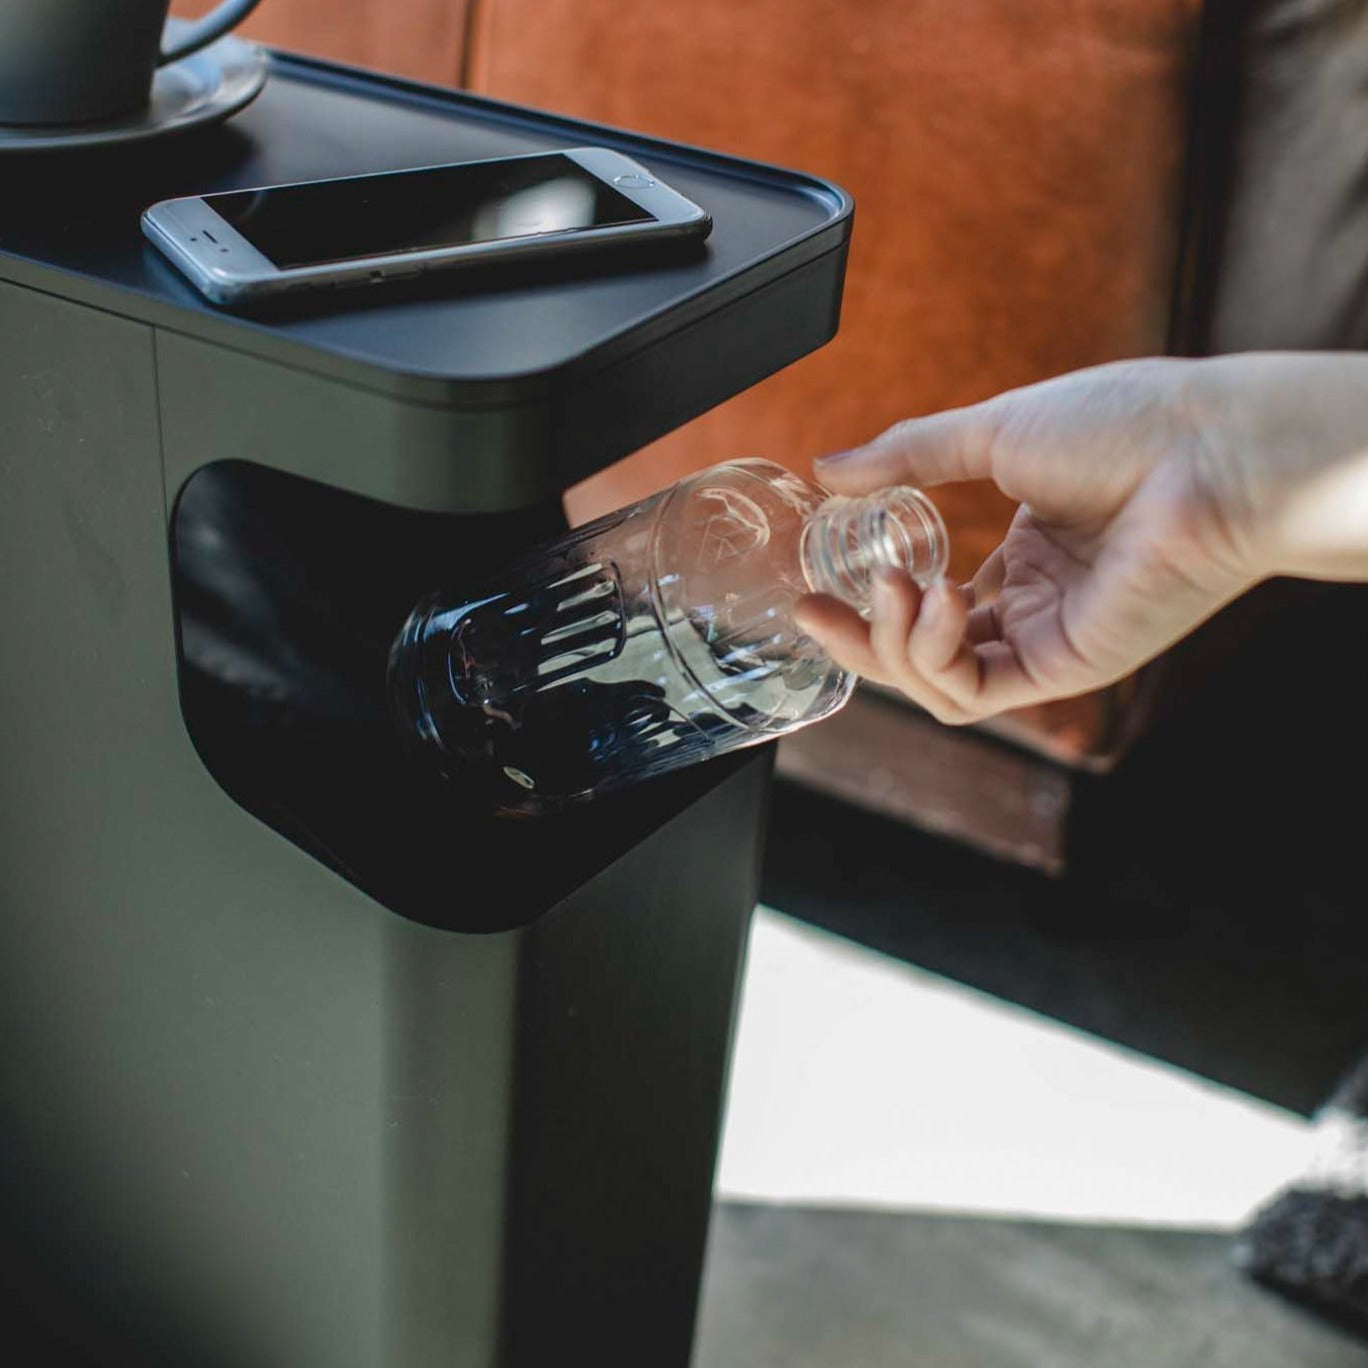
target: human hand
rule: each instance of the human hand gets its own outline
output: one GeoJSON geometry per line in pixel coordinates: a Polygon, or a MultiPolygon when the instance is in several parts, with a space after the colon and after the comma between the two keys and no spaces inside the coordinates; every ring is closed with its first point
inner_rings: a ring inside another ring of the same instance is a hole
{"type": "Polygon", "coordinates": [[[988,478],[1021,505],[1004,539],[966,586],[940,582],[922,594],[906,575],[881,576],[869,623],[840,601],[815,594],[799,602],[798,621],[844,667],[902,691],[945,723],[968,723],[1008,709],[1091,691],[1134,671],[1260,579],[1277,573],[1368,580],[1368,356],[1254,354],[1200,361],[1155,359],[1097,367],[1003,394],[984,403],[898,424],[867,445],[817,463],[817,478],[835,493],[858,494],[901,482],[926,487],[953,480],[988,478]]]}

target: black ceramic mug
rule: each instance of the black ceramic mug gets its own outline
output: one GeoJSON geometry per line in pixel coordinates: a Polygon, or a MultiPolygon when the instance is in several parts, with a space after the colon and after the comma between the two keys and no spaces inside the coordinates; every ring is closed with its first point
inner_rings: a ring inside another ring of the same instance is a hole
{"type": "Polygon", "coordinates": [[[0,124],[23,125],[79,124],[128,114],[147,104],[156,67],[184,57],[222,36],[253,9],[260,0],[227,0],[184,31],[173,45],[162,47],[162,35],[170,0],[0,0],[0,124]]]}

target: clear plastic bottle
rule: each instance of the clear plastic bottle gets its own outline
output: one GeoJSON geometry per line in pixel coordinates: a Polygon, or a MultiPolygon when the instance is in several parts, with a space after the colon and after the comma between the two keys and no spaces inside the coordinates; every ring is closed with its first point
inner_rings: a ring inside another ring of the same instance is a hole
{"type": "Polygon", "coordinates": [[[847,702],[856,681],[795,626],[792,605],[810,590],[833,594],[867,613],[876,568],[903,568],[924,586],[944,571],[947,533],[935,506],[916,489],[894,488],[861,498],[835,496],[769,461],[745,458],[713,467],[531,552],[503,571],[484,590],[456,601],[434,594],[415,606],[391,651],[389,689],[397,724],[440,771],[496,810],[511,815],[540,814],[733,749],[762,742],[826,717],[847,702]]]}

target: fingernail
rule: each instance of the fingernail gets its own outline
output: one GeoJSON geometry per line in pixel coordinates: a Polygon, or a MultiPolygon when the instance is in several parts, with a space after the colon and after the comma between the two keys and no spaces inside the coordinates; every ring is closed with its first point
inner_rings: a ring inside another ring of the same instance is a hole
{"type": "Polygon", "coordinates": [[[814,468],[828,468],[844,461],[854,454],[857,449],[847,449],[819,457],[814,460],[814,468]]]}
{"type": "Polygon", "coordinates": [[[934,627],[944,612],[944,602],[946,591],[943,580],[936,580],[924,592],[919,618],[929,627],[934,627]]]}
{"type": "Polygon", "coordinates": [[[872,590],[873,607],[877,614],[882,615],[892,612],[896,605],[897,598],[894,573],[886,569],[881,569],[875,572],[872,590]]]}

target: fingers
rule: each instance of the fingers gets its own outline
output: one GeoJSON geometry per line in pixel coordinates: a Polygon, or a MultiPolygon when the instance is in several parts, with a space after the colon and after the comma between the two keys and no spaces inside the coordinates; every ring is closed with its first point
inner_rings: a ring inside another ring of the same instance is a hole
{"type": "Polygon", "coordinates": [[[794,615],[799,629],[811,637],[843,668],[869,679],[896,687],[895,682],[886,675],[871,645],[869,626],[852,607],[828,595],[809,595],[797,602],[794,615]]]}
{"type": "MultiPolygon", "coordinates": [[[[1004,639],[995,593],[992,601],[975,604],[972,585],[957,587],[941,580],[923,593],[906,575],[883,571],[876,577],[873,613],[868,623],[850,606],[829,596],[807,596],[796,605],[796,621],[842,668],[898,690],[942,722],[952,725],[970,723],[1047,696],[1028,672],[1014,645],[1004,639]]],[[[985,563],[983,580],[991,588],[999,572],[985,563]]]]}
{"type": "Polygon", "coordinates": [[[936,607],[947,586],[939,586],[923,593],[907,575],[884,571],[875,577],[873,612],[867,635],[879,681],[900,689],[943,720],[964,720],[962,712],[933,673],[918,669],[916,655],[929,663],[953,656],[956,646],[955,613],[937,613],[936,607]]]}
{"type": "Polygon", "coordinates": [[[903,671],[900,682],[905,691],[941,720],[952,723],[968,721],[978,715],[980,673],[978,660],[966,635],[969,611],[964,592],[941,580],[925,592],[915,626],[902,645],[903,671]]]}
{"type": "Polygon", "coordinates": [[[970,606],[975,607],[995,597],[1001,592],[1006,576],[1006,562],[1004,547],[1000,544],[982,564],[967,587],[970,606]]]}
{"type": "Polygon", "coordinates": [[[969,636],[970,612],[965,592],[941,581],[923,594],[906,575],[884,573],[876,579],[874,612],[868,624],[847,604],[820,595],[802,599],[796,610],[799,626],[821,644],[838,664],[860,675],[900,690],[942,722],[960,724],[973,721],[993,710],[982,697],[981,664],[969,636]]]}
{"type": "Polygon", "coordinates": [[[820,459],[813,464],[817,479],[834,492],[855,495],[898,484],[930,486],[949,481],[988,477],[995,419],[991,402],[899,422],[866,445],[820,459]]]}
{"type": "Polygon", "coordinates": [[[873,607],[868,636],[870,648],[889,678],[894,677],[903,665],[908,642],[923,602],[923,593],[907,576],[882,573],[875,577],[873,588],[873,607]]]}
{"type": "Polygon", "coordinates": [[[969,609],[965,634],[966,639],[971,645],[978,646],[988,642],[1001,640],[1002,632],[997,603],[992,602],[969,609]]]}

